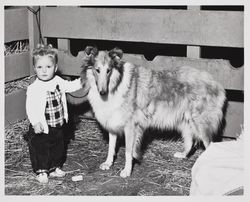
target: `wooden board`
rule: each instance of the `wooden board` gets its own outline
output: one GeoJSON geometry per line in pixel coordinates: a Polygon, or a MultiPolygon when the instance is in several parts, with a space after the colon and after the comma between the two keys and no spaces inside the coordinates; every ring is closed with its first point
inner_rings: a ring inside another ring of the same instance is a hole
{"type": "Polygon", "coordinates": [[[28,52],[24,52],[26,53],[17,54],[6,56],[5,57],[5,82],[11,81],[14,80],[25,77],[30,75],[30,62],[29,64],[30,57],[30,53],[28,52]]]}
{"type": "Polygon", "coordinates": [[[228,106],[226,116],[226,125],[223,137],[237,137],[240,133],[241,135],[241,130],[244,125],[244,103],[240,102],[236,102],[230,101],[228,104],[228,106]]]}
{"type": "Polygon", "coordinates": [[[186,65],[205,71],[209,72],[215,79],[223,85],[225,89],[238,90],[244,90],[244,67],[235,68],[230,65],[229,61],[221,59],[198,59],[192,58],[194,59],[183,57],[177,57],[159,56],[155,57],[153,61],[148,61],[141,55],[124,54],[124,59],[133,63],[136,64],[155,69],[171,69],[177,66],[181,66],[186,65]]]}
{"type": "Polygon", "coordinates": [[[45,37],[88,39],[126,41],[147,42],[156,43],[179,44],[189,45],[208,46],[235,47],[243,47],[243,36],[244,26],[243,22],[244,12],[228,11],[210,11],[188,10],[175,10],[153,9],[111,8],[82,8],[70,6],[60,6],[58,7],[42,7],[41,17],[42,27],[42,32],[45,37]]]}
{"type": "Polygon", "coordinates": [[[30,75],[30,64],[29,62],[30,56],[29,52],[25,52],[20,54],[10,55],[4,57],[5,61],[5,82],[11,81],[14,80],[25,77],[30,75]]]}
{"type": "Polygon", "coordinates": [[[26,116],[25,104],[26,100],[26,91],[21,89],[21,90],[16,91],[16,92],[11,94],[5,95],[5,125],[7,125],[10,123],[15,122],[15,121],[24,119],[26,116]]]}
{"type": "MultiPolygon", "coordinates": [[[[207,71],[213,75],[215,79],[221,83],[226,89],[237,90],[244,90],[244,68],[242,67],[236,69],[231,66],[227,60],[217,59],[193,59],[182,57],[178,57],[158,56],[152,61],[147,61],[143,55],[124,54],[124,60],[131,62],[138,65],[142,65],[149,68],[158,69],[170,69],[176,66],[187,65],[192,66],[201,70],[207,71]]],[[[67,52],[63,51],[59,51],[59,69],[62,74],[69,75],[75,75],[75,76],[79,75],[81,70],[80,68],[81,64],[81,60],[83,56],[83,52],[78,53],[77,57],[73,56],[67,52]]]]}
{"type": "Polygon", "coordinates": [[[22,40],[27,39],[29,38],[28,31],[28,10],[25,8],[21,8],[17,9],[10,9],[4,10],[4,42],[6,43],[8,42],[22,40]]]}

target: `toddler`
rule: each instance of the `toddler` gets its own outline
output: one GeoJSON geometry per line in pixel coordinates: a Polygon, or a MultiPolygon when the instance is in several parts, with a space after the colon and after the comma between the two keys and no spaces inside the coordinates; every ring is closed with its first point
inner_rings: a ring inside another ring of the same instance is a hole
{"type": "Polygon", "coordinates": [[[40,183],[48,183],[48,176],[53,177],[64,177],[65,173],[61,168],[66,155],[64,151],[64,132],[66,124],[68,121],[68,113],[65,93],[76,91],[82,87],[81,80],[80,78],[73,81],[67,81],[56,75],[56,72],[58,68],[58,55],[57,50],[50,45],[44,45],[38,44],[37,48],[33,50],[33,56],[32,54],[34,71],[37,78],[27,89],[26,110],[27,115],[30,122],[29,133],[30,138],[29,138],[28,142],[30,157],[33,170],[36,174],[36,178],[40,183]]]}

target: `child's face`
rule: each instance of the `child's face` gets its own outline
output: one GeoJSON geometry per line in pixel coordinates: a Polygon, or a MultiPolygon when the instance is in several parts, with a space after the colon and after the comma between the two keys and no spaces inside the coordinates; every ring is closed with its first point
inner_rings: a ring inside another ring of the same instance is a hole
{"type": "Polygon", "coordinates": [[[36,61],[34,66],[34,70],[38,78],[43,81],[47,81],[53,78],[57,69],[57,65],[55,65],[53,59],[47,55],[43,56],[39,56],[36,61]]]}

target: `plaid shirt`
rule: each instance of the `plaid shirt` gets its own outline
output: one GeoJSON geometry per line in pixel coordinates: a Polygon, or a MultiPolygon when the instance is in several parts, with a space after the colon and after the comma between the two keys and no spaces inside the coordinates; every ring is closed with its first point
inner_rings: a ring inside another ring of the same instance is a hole
{"type": "Polygon", "coordinates": [[[48,125],[52,127],[60,127],[63,125],[64,121],[64,116],[62,100],[61,101],[62,95],[60,91],[59,86],[58,84],[54,92],[47,91],[46,103],[45,114],[46,120],[48,125]]]}

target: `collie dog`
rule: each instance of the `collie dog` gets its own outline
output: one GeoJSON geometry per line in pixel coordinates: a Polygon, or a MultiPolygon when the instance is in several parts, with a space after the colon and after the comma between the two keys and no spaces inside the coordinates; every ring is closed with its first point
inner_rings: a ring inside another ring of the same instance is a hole
{"type": "Polygon", "coordinates": [[[217,132],[223,117],[223,108],[226,97],[224,88],[213,79],[211,75],[207,73],[188,66],[183,66],[170,70],[157,71],[130,63],[122,60],[123,50],[116,48],[110,51],[100,51],[95,47],[87,46],[84,52],[81,76],[89,87],[88,99],[92,107],[96,118],[103,128],[109,132],[109,147],[106,161],[100,165],[100,169],[105,170],[110,168],[113,163],[117,138],[120,135],[125,135],[125,166],[119,175],[122,177],[127,177],[131,175],[133,157],[137,159],[140,158],[140,147],[144,131],[148,128],[167,129],[175,129],[181,133],[184,141],[184,152],[178,152],[173,155],[181,159],[187,157],[196,142],[201,141],[207,147],[217,132]]]}

